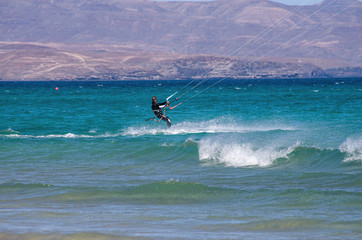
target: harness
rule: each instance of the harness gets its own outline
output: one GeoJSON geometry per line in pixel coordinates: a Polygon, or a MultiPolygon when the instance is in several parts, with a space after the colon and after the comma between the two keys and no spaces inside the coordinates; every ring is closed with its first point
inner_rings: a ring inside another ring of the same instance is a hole
{"type": "Polygon", "coordinates": [[[165,112],[166,106],[163,106],[162,108],[154,110],[153,111],[155,115],[154,119],[155,117],[159,118],[159,121],[163,119],[165,116],[165,112]],[[163,113],[162,111],[163,108],[163,113]]]}

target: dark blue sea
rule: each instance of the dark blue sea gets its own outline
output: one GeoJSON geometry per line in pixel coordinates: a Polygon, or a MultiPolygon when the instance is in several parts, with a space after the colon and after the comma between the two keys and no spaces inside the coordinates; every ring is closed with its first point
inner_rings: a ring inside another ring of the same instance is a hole
{"type": "Polygon", "coordinates": [[[215,81],[208,80],[196,87],[197,82],[183,81],[83,82],[0,82],[0,239],[38,240],[43,239],[285,239],[362,239],[362,78],[349,79],[226,80],[214,85],[215,81]],[[167,109],[165,113],[172,120],[172,127],[168,129],[164,121],[144,121],[153,117],[151,98],[156,95],[161,102],[176,92],[170,100],[172,106],[183,103],[173,110],[167,109]],[[176,96],[182,96],[177,102],[176,96]]]}

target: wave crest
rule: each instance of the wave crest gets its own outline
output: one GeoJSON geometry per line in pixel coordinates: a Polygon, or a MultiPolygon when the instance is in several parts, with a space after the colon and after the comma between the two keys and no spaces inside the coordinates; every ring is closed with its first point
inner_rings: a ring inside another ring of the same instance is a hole
{"type": "Polygon", "coordinates": [[[227,143],[219,141],[215,141],[215,139],[207,139],[199,141],[199,157],[200,161],[207,163],[220,163],[232,167],[259,166],[267,166],[272,164],[274,160],[280,158],[285,157],[294,150],[298,143],[292,146],[287,148],[275,147],[269,146],[260,148],[256,147],[249,143],[237,143],[229,142],[227,143]]]}
{"type": "Polygon", "coordinates": [[[354,161],[362,161],[362,137],[358,137],[360,138],[348,138],[345,142],[340,145],[339,150],[342,152],[346,153],[346,156],[344,160],[345,162],[354,161]]]}
{"type": "Polygon", "coordinates": [[[198,150],[199,160],[207,165],[214,165],[220,164],[229,167],[247,167],[251,166],[266,167],[298,168],[309,169],[335,169],[355,167],[359,168],[362,162],[361,139],[348,139],[337,149],[328,148],[324,149],[312,146],[304,146],[299,142],[289,146],[281,145],[266,145],[260,146],[247,142],[240,142],[240,140],[228,140],[213,138],[208,138],[197,142],[198,146],[198,150]]]}

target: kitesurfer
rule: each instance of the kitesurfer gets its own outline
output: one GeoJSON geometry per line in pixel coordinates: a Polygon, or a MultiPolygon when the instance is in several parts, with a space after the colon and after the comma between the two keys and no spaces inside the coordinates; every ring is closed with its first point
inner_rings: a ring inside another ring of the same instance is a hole
{"type": "Polygon", "coordinates": [[[165,116],[161,109],[163,109],[168,106],[171,108],[170,105],[169,101],[163,102],[164,103],[159,103],[157,102],[157,98],[158,97],[154,96],[152,98],[152,109],[154,113],[154,114],[157,118],[166,122],[168,127],[171,127],[171,121],[169,117],[165,116]]]}

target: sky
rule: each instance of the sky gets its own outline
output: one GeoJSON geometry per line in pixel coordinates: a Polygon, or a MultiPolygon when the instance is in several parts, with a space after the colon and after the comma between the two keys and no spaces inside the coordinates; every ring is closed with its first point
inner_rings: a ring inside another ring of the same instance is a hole
{"type": "Polygon", "coordinates": [[[324,0],[274,0],[272,1],[279,2],[284,4],[293,5],[306,5],[317,4],[323,1],[324,0]]]}
{"type": "MultiPolygon", "coordinates": [[[[324,0],[269,0],[272,1],[279,2],[284,4],[293,5],[310,5],[319,3],[323,1],[324,0]]],[[[160,1],[211,1],[209,0],[157,0],[160,1]]]]}
{"type": "MultiPolygon", "coordinates": [[[[310,5],[317,4],[321,2],[323,2],[323,0],[268,0],[271,1],[277,2],[289,5],[310,5]]],[[[210,0],[155,0],[158,1],[212,1],[210,0]]]]}

